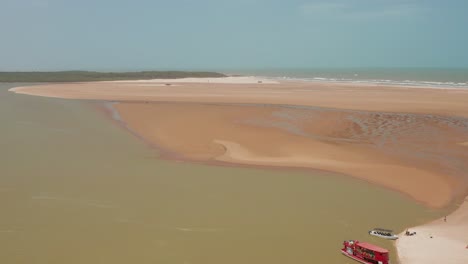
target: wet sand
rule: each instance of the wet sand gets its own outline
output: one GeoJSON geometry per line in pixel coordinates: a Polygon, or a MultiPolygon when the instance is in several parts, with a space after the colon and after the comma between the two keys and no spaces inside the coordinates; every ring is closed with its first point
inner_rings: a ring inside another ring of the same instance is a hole
{"type": "Polygon", "coordinates": [[[0,85],[0,138],[2,169],[0,176],[0,206],[2,213],[0,220],[0,263],[71,264],[113,263],[117,264],[140,263],[201,263],[208,264],[269,263],[273,264],[296,263],[345,263],[349,261],[338,252],[344,238],[364,240],[391,249],[392,260],[397,259],[391,243],[368,235],[365,231],[377,226],[384,226],[399,231],[435,218],[440,213],[425,208],[394,192],[345,176],[314,171],[278,170],[206,166],[195,164],[166,161],[159,158],[159,153],[108,120],[106,116],[98,114],[87,102],[19,95],[6,92],[15,84],[0,85]]]}
{"type": "Polygon", "coordinates": [[[246,105],[219,105],[184,103],[173,104],[167,103],[120,103],[115,106],[128,127],[159,147],[181,155],[184,159],[200,161],[220,161],[237,164],[312,168],[346,174],[396,190],[430,206],[439,207],[447,205],[454,197],[453,193],[464,194],[466,186],[457,183],[465,181],[460,174],[465,168],[468,156],[464,148],[457,144],[457,140],[466,137],[465,131],[468,125],[456,126],[458,119],[427,119],[420,115],[379,114],[359,111],[344,111],[338,110],[246,105]]]}

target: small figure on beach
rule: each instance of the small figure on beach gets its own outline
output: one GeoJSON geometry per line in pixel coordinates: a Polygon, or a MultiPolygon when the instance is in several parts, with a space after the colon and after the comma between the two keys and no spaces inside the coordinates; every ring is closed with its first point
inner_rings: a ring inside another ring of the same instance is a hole
{"type": "Polygon", "coordinates": [[[444,222],[447,222],[446,216],[444,216],[444,222]]]}

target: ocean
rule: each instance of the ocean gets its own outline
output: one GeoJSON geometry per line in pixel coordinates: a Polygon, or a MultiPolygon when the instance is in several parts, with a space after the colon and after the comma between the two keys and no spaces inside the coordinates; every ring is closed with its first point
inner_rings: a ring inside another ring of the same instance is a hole
{"type": "Polygon", "coordinates": [[[283,80],[296,80],[316,82],[341,82],[364,83],[386,85],[392,85],[442,88],[440,87],[459,88],[468,88],[468,69],[458,68],[358,68],[328,69],[322,68],[300,69],[302,68],[292,69],[277,68],[279,69],[264,69],[234,70],[226,71],[227,74],[238,75],[249,75],[273,78],[283,80]]]}

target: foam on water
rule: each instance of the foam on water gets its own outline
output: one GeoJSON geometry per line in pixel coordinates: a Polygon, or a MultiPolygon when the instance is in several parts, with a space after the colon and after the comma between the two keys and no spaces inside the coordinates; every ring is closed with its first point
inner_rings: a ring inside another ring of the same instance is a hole
{"type": "Polygon", "coordinates": [[[425,81],[403,80],[403,81],[384,79],[361,79],[339,78],[335,78],[313,77],[308,78],[292,77],[283,76],[281,77],[260,77],[263,78],[270,78],[275,80],[292,81],[317,82],[343,83],[371,84],[378,85],[404,86],[407,87],[418,87],[441,88],[468,88],[468,82],[445,82],[425,81]]]}
{"type": "Polygon", "coordinates": [[[426,68],[349,68],[347,69],[286,69],[264,70],[239,71],[234,73],[252,76],[263,76],[258,78],[268,78],[274,80],[281,80],[313,82],[327,82],[350,83],[378,85],[390,85],[395,86],[418,87],[441,88],[468,88],[468,69],[448,69],[426,68]]]}

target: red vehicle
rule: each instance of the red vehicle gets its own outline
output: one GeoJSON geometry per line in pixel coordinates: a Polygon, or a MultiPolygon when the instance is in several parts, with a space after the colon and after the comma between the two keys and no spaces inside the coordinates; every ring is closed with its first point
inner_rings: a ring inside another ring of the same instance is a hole
{"type": "Polygon", "coordinates": [[[344,247],[340,250],[344,255],[349,257],[361,263],[368,264],[389,264],[389,251],[385,249],[379,247],[368,243],[351,240],[347,240],[349,241],[344,241],[343,245],[344,247]]]}

